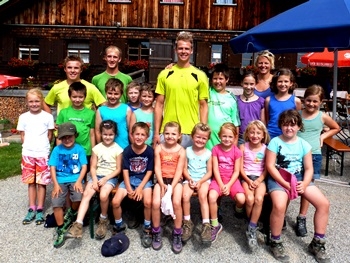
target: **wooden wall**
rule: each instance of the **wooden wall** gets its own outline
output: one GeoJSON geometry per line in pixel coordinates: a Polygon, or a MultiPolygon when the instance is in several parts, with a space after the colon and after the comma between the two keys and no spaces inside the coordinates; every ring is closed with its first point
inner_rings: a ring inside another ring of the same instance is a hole
{"type": "Polygon", "coordinates": [[[245,30],[258,24],[270,17],[271,17],[271,6],[270,1],[262,0],[237,0],[237,6],[223,5],[217,5],[213,4],[215,0],[184,0],[184,4],[168,4],[162,3],[158,0],[131,0],[131,3],[110,3],[106,0],[42,0],[10,19],[7,23],[16,24],[66,25],[99,26],[115,26],[117,22],[121,22],[121,27],[167,28],[176,29],[195,29],[218,30],[245,30]]]}

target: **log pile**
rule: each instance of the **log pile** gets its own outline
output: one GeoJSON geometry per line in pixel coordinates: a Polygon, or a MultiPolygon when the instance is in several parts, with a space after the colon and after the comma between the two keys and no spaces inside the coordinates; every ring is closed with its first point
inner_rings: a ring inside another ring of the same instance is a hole
{"type": "Polygon", "coordinates": [[[24,97],[0,97],[0,119],[6,119],[10,121],[12,125],[11,124],[12,128],[16,128],[17,123],[19,115],[27,111],[28,111],[27,105],[26,105],[24,97]]]}

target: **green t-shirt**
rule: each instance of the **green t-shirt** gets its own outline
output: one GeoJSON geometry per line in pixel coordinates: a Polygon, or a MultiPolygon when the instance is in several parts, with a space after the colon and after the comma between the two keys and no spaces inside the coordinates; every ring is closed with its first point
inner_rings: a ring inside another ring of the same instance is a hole
{"type": "Polygon", "coordinates": [[[209,140],[206,145],[207,148],[211,150],[214,146],[220,143],[220,141],[218,133],[222,124],[226,122],[232,122],[236,127],[240,126],[240,122],[239,113],[237,102],[235,96],[227,92],[223,94],[218,93],[212,86],[209,91],[208,110],[208,123],[211,129],[211,136],[209,140]]]}
{"type": "Polygon", "coordinates": [[[181,126],[181,132],[184,134],[191,134],[192,129],[199,121],[199,100],[205,100],[209,98],[208,87],[208,78],[204,72],[193,66],[186,68],[182,68],[176,65],[169,69],[162,70],[158,76],[156,91],[157,94],[164,95],[165,98],[164,103],[164,109],[163,120],[160,133],[162,132],[166,123],[172,121],[178,122],[181,126]]]}
{"type": "Polygon", "coordinates": [[[123,82],[124,86],[124,90],[123,94],[121,98],[121,102],[126,103],[127,103],[127,97],[126,90],[127,86],[132,80],[132,78],[130,76],[119,71],[115,76],[112,76],[107,73],[105,71],[101,73],[97,75],[96,75],[92,78],[92,82],[100,91],[105,98],[106,98],[105,87],[106,82],[111,78],[116,78],[123,82]]]}
{"type": "Polygon", "coordinates": [[[95,113],[93,110],[86,108],[80,110],[74,109],[71,105],[69,107],[61,110],[57,118],[56,123],[58,125],[66,122],[70,122],[75,124],[78,133],[78,137],[76,139],[76,143],[80,144],[84,149],[87,156],[91,156],[92,147],[90,135],[90,130],[95,128],[95,113]]]}
{"type": "MultiPolygon", "coordinates": [[[[66,80],[54,85],[49,92],[45,98],[45,102],[49,105],[53,105],[57,104],[57,115],[63,109],[71,105],[71,101],[68,94],[69,85],[66,80]]],[[[84,107],[91,109],[94,103],[97,107],[102,104],[106,101],[105,99],[96,87],[92,84],[84,80],[79,81],[86,86],[87,92],[86,97],[84,101],[84,107]]]]}

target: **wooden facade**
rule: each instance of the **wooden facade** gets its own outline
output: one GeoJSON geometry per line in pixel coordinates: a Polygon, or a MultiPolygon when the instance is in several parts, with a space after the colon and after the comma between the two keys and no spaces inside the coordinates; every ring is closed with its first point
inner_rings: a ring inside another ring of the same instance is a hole
{"type": "MultiPolygon", "coordinates": [[[[36,1],[26,0],[12,0],[0,6],[1,33],[0,72],[8,71],[7,62],[13,57],[19,57],[19,45],[33,45],[38,47],[39,75],[44,81],[52,81],[58,78],[57,73],[57,66],[67,54],[67,49],[71,43],[86,43],[89,48],[89,62],[91,66],[90,76],[103,70],[103,50],[109,45],[118,45],[123,51],[124,57],[130,58],[131,46],[145,45],[149,52],[149,56],[145,56],[149,62],[149,80],[154,83],[158,72],[168,63],[174,60],[173,46],[177,33],[182,30],[187,30],[193,33],[195,42],[193,64],[200,67],[207,67],[212,61],[212,44],[221,46],[221,61],[228,64],[232,69],[241,67],[242,55],[233,55],[229,47],[228,42],[231,38],[252,27],[290,6],[273,0],[237,0],[230,4],[220,4],[215,0],[181,0],[169,3],[157,0],[132,0],[128,1],[108,0],[40,0],[36,1]]],[[[295,5],[303,1],[295,0],[291,2],[295,5]]],[[[296,62],[292,58],[291,65],[296,62]]]]}

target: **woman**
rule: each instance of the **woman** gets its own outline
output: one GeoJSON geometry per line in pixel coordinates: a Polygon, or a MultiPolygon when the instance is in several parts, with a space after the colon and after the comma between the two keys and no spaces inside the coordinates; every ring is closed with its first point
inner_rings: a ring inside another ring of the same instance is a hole
{"type": "Polygon", "coordinates": [[[271,95],[270,83],[272,79],[273,74],[271,74],[271,70],[275,69],[274,68],[274,64],[275,58],[273,54],[267,50],[266,50],[259,53],[255,60],[255,65],[258,69],[259,72],[257,76],[257,82],[254,93],[258,96],[261,97],[265,98],[271,95]]]}

